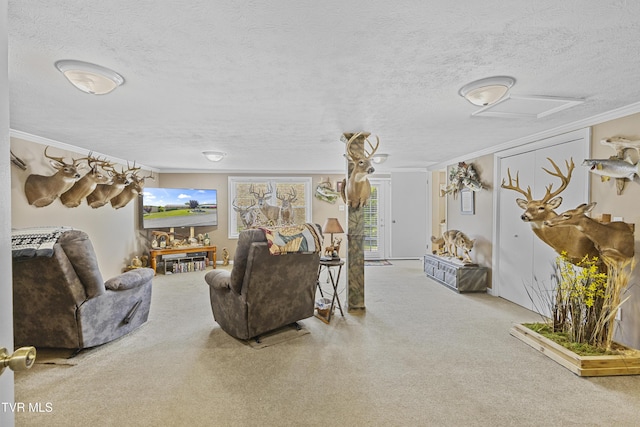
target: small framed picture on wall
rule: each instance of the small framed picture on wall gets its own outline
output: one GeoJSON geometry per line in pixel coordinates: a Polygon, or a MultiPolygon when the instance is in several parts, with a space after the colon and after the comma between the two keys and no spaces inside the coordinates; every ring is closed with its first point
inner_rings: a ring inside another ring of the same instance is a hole
{"type": "Polygon", "coordinates": [[[475,215],[475,193],[469,189],[464,189],[460,191],[461,209],[461,214],[468,215],[475,215]]]}

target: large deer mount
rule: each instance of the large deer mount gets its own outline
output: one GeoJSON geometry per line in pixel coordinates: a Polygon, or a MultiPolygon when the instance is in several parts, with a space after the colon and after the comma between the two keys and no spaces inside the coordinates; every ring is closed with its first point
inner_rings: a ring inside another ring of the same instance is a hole
{"type": "Polygon", "coordinates": [[[81,177],[79,171],[84,165],[78,162],[83,159],[72,159],[72,163],[66,163],[63,157],[54,157],[47,154],[48,146],[44,149],[44,156],[49,159],[50,165],[58,171],[54,175],[47,176],[36,174],[32,174],[27,177],[25,184],[25,194],[29,204],[38,207],[48,206],[62,194],[72,187],[81,177]]]}
{"type": "Polygon", "coordinates": [[[582,204],[574,209],[568,210],[551,219],[544,221],[545,227],[553,227],[574,229],[578,230],[586,236],[592,241],[599,252],[602,259],[609,264],[622,264],[634,257],[635,249],[634,226],[621,221],[617,221],[604,224],[597,221],[585,215],[595,207],[596,203],[594,202],[589,204],[582,204]]]}
{"type": "Polygon", "coordinates": [[[526,191],[520,187],[518,172],[514,180],[508,168],[507,173],[509,181],[508,185],[503,178],[501,188],[512,190],[524,195],[526,199],[516,198],[516,204],[525,211],[521,216],[522,221],[529,222],[535,235],[552,248],[559,254],[566,252],[568,260],[574,264],[580,262],[586,255],[590,258],[599,256],[599,252],[592,241],[581,231],[574,227],[564,227],[552,229],[544,222],[558,216],[554,209],[559,207],[563,198],[558,196],[568,187],[575,165],[572,159],[565,162],[567,173],[563,174],[561,170],[552,159],[547,158],[553,167],[555,172],[542,168],[547,173],[561,180],[561,185],[553,192],[553,184],[547,185],[544,197],[538,200],[533,198],[531,187],[529,185],[526,191]]]}
{"type": "Polygon", "coordinates": [[[355,134],[344,134],[348,139],[346,143],[345,154],[348,161],[348,178],[343,180],[341,194],[344,202],[348,204],[351,208],[357,209],[366,205],[371,193],[371,187],[368,178],[375,170],[372,164],[371,159],[379,147],[380,140],[376,135],[376,142],[375,146],[368,140],[369,133],[360,132],[355,134]]]}
{"type": "Polygon", "coordinates": [[[85,175],[74,183],[70,189],[60,195],[60,199],[63,205],[67,207],[76,207],[80,205],[83,199],[93,191],[98,184],[106,184],[110,182],[111,178],[108,174],[101,170],[100,167],[107,167],[112,165],[110,163],[99,159],[93,156],[90,151],[86,159],[90,170],[85,175]]]}

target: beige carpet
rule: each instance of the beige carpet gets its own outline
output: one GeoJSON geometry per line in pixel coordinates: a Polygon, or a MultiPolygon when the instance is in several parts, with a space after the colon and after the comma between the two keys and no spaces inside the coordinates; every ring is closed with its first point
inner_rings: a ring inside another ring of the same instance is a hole
{"type": "Polygon", "coordinates": [[[39,413],[27,411],[15,414],[18,426],[309,426],[637,426],[640,418],[640,376],[582,379],[508,334],[512,323],[537,320],[538,316],[503,299],[484,294],[458,294],[426,278],[420,261],[394,261],[390,267],[365,267],[367,311],[334,316],[329,325],[314,317],[302,321],[311,333],[257,350],[227,335],[214,323],[202,272],[155,277],[150,322],[130,335],[78,357],[76,365],[37,364],[29,371],[16,373],[16,401],[51,403],[52,412],[39,413]]]}

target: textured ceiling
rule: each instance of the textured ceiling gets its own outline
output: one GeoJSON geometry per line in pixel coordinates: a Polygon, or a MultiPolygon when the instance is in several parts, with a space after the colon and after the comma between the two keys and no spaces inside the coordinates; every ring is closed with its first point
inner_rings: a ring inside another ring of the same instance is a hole
{"type": "Polygon", "coordinates": [[[11,129],[143,164],[160,170],[263,171],[344,171],[342,133],[365,130],[381,137],[380,152],[389,153],[389,160],[378,169],[421,168],[557,128],[640,101],[640,1],[517,0],[407,1],[244,1],[232,2],[181,0],[168,2],[113,0],[100,2],[35,0],[10,0],[8,21],[11,129]],[[476,108],[456,93],[467,82],[494,75],[515,76],[514,95],[542,95],[583,99],[585,103],[542,118],[471,117],[476,108]],[[108,96],[91,96],[72,87],[52,64],[59,59],[76,59],[96,63],[120,72],[126,83],[108,96]],[[212,163],[203,158],[202,150],[222,150],[229,154],[221,163],[212,163]]]}

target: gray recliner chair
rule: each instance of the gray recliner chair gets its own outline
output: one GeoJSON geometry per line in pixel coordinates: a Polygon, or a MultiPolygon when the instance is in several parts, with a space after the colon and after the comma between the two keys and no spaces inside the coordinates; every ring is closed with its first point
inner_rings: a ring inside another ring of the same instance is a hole
{"type": "MultiPolygon", "coordinates": [[[[240,232],[232,271],[213,270],[206,274],[205,280],[210,287],[210,298],[214,319],[226,333],[238,339],[247,340],[312,316],[314,312],[316,284],[319,265],[320,253],[289,253],[281,255],[271,255],[264,230],[251,229],[240,232]]],[[[315,225],[317,236],[322,236],[319,226],[315,225]]]]}
{"type": "Polygon", "coordinates": [[[147,321],[151,302],[153,270],[149,268],[134,269],[105,281],[100,273],[93,247],[86,233],[79,230],[71,230],[62,232],[53,247],[52,256],[39,256],[24,258],[13,258],[13,281],[14,337],[16,346],[26,345],[40,347],[80,349],[101,345],[129,333],[147,321]]]}

